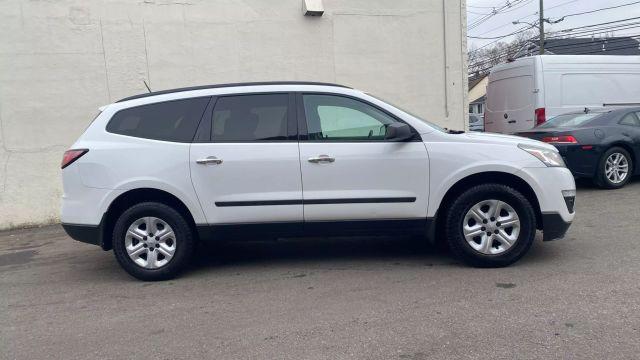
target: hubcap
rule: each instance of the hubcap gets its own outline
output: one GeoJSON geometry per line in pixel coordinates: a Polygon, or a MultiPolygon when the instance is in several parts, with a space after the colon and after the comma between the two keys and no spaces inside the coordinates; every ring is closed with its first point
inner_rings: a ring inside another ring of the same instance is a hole
{"type": "Polygon", "coordinates": [[[518,238],[520,229],[520,220],[515,210],[508,204],[502,201],[496,200],[485,200],[476,204],[469,209],[464,218],[463,227],[463,234],[468,244],[475,250],[483,254],[492,255],[500,254],[506,251],[514,245],[518,238]]]}
{"type": "Polygon", "coordinates": [[[607,178],[611,183],[618,184],[622,182],[627,178],[629,169],[629,164],[627,158],[623,154],[619,153],[612,153],[607,159],[605,165],[605,174],[607,178]]]}
{"type": "Polygon", "coordinates": [[[147,269],[156,269],[166,265],[171,260],[175,253],[176,247],[175,235],[171,227],[164,220],[154,217],[146,217],[135,220],[130,226],[125,236],[125,248],[130,258],[138,265],[147,269]]]}

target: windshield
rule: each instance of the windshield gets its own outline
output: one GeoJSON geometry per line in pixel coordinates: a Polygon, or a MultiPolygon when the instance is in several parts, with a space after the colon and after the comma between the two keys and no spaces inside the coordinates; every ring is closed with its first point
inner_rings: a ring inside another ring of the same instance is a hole
{"type": "Polygon", "coordinates": [[[578,114],[569,114],[559,115],[538,126],[538,128],[566,127],[574,127],[582,125],[596,117],[600,115],[600,113],[580,113],[578,114]]]}
{"type": "Polygon", "coordinates": [[[370,94],[368,93],[366,94],[376,99],[386,103],[409,115],[422,121],[435,129],[436,129],[442,132],[446,132],[447,130],[431,122],[426,120],[421,117],[410,112],[386,100],[380,98],[370,94]]]}

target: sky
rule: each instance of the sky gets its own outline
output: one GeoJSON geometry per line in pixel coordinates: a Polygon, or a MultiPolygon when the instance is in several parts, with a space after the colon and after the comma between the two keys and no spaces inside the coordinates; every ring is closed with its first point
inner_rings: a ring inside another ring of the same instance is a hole
{"type": "MultiPolygon", "coordinates": [[[[516,20],[532,22],[537,21],[538,17],[539,0],[509,0],[512,6],[495,15],[473,28],[469,29],[467,35],[478,37],[499,37],[529,26],[525,24],[515,25],[511,22],[516,20]]],[[[556,24],[550,25],[545,23],[545,28],[554,31],[580,26],[596,24],[635,17],[640,17],[640,2],[628,6],[581,15],[571,16],[556,24]]],[[[638,2],[633,0],[544,0],[544,17],[554,21],[565,15],[638,2]]],[[[467,22],[469,27],[486,14],[491,12],[493,7],[500,8],[505,6],[508,0],[467,0],[467,22]]],[[[478,39],[468,38],[468,46],[480,47],[497,40],[493,39],[478,39]]],[[[640,35],[640,23],[635,28],[615,31],[614,36],[631,35],[640,35]]],[[[591,34],[580,34],[580,37],[591,37],[591,34]]],[[[503,39],[507,42],[514,36],[503,39]]],[[[639,22],[639,18],[628,22],[639,22]]],[[[604,34],[597,34],[598,38],[604,34]]]]}

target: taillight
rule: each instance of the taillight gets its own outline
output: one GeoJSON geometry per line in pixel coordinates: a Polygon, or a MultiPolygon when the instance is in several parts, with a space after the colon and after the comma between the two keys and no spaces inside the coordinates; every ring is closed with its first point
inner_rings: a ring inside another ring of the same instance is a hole
{"type": "Polygon", "coordinates": [[[576,144],[578,143],[575,137],[571,135],[565,135],[563,136],[556,136],[544,137],[543,136],[542,141],[546,143],[555,143],[572,144],[576,144]]]}
{"type": "Polygon", "coordinates": [[[545,108],[537,108],[535,110],[536,126],[543,124],[546,120],[545,108]]]}
{"type": "Polygon", "coordinates": [[[88,149],[72,149],[65,151],[61,164],[61,169],[63,169],[68,166],[74,162],[90,150],[88,149]]]}

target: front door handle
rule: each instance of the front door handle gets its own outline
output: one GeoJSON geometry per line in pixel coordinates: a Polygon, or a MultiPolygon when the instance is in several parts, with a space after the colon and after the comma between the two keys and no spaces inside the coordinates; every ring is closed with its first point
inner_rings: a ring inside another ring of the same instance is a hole
{"type": "Polygon", "coordinates": [[[205,165],[217,165],[222,163],[224,161],[221,159],[216,158],[218,157],[212,156],[208,156],[207,158],[199,159],[196,160],[197,165],[198,164],[205,165]]]}
{"type": "Polygon", "coordinates": [[[308,161],[311,163],[331,163],[335,162],[335,158],[332,157],[328,155],[323,155],[319,155],[318,156],[309,158],[308,161]]]}

